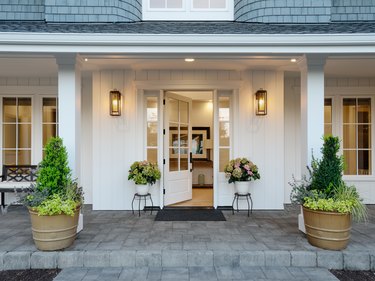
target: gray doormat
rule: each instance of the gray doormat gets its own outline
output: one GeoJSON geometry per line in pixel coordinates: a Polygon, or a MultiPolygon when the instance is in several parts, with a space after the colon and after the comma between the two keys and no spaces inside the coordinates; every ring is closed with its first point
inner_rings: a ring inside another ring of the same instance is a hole
{"type": "Polygon", "coordinates": [[[226,221],[226,220],[223,214],[220,210],[210,209],[179,209],[163,209],[158,212],[155,218],[155,221],[226,221]]]}

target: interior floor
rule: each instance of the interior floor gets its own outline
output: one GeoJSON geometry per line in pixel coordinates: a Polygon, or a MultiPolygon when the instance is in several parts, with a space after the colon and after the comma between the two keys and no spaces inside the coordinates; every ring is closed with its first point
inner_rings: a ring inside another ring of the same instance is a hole
{"type": "Polygon", "coordinates": [[[181,206],[188,207],[212,207],[213,205],[213,188],[193,188],[192,191],[192,200],[189,200],[178,203],[169,206],[178,207],[183,207],[181,206]]]}

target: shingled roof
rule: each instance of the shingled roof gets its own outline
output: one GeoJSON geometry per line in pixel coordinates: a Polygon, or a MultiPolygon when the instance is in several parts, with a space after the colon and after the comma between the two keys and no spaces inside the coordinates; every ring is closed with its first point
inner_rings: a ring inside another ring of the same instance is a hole
{"type": "Polygon", "coordinates": [[[74,23],[54,23],[38,22],[16,21],[0,21],[0,32],[19,32],[42,33],[107,33],[130,34],[343,34],[366,33],[375,33],[375,22],[336,23],[320,24],[277,24],[255,23],[233,22],[192,22],[170,21],[152,21],[128,23],[106,23],[102,24],[96,23],[84,23],[80,24],[74,23]]]}

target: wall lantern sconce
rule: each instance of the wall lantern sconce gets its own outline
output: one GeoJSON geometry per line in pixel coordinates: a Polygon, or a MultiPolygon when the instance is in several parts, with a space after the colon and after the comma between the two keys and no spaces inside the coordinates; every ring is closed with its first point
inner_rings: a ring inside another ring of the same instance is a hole
{"type": "Polygon", "coordinates": [[[262,89],[258,90],[255,94],[256,106],[256,115],[267,115],[267,91],[262,89]]]}
{"type": "Polygon", "coordinates": [[[113,116],[121,116],[121,93],[117,90],[112,90],[114,91],[110,91],[110,115],[113,116]]]}

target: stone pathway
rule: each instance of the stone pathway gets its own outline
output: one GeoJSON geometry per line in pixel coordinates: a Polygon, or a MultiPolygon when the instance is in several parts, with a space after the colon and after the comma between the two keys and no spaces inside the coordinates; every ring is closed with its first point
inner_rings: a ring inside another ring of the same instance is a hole
{"type": "Polygon", "coordinates": [[[266,267],[320,267],[338,269],[361,270],[375,269],[375,206],[370,206],[369,223],[354,223],[349,247],[342,251],[326,251],[313,247],[308,243],[304,234],[298,231],[297,224],[298,208],[287,207],[284,211],[255,211],[247,218],[247,212],[234,213],[223,211],[227,221],[211,222],[154,222],[155,214],[144,213],[139,217],[128,211],[93,211],[90,206],[85,206],[84,215],[84,230],[80,232],[74,244],[64,251],[48,252],[40,252],[35,248],[32,238],[29,215],[24,207],[10,207],[8,213],[0,216],[0,270],[38,268],[67,268],[72,267],[93,268],[119,267],[150,268],[163,268],[226,267],[243,268],[255,266],[266,267]]]}
{"type": "Polygon", "coordinates": [[[96,268],[90,269],[84,268],[64,269],[53,281],[80,281],[103,280],[107,281],[122,280],[134,280],[144,281],[148,280],[177,281],[211,281],[226,280],[271,281],[277,280],[294,281],[337,281],[338,279],[326,269],[317,268],[275,267],[230,267],[223,266],[219,267],[177,267],[173,268],[165,267],[150,267],[128,268],[96,268]]]}

